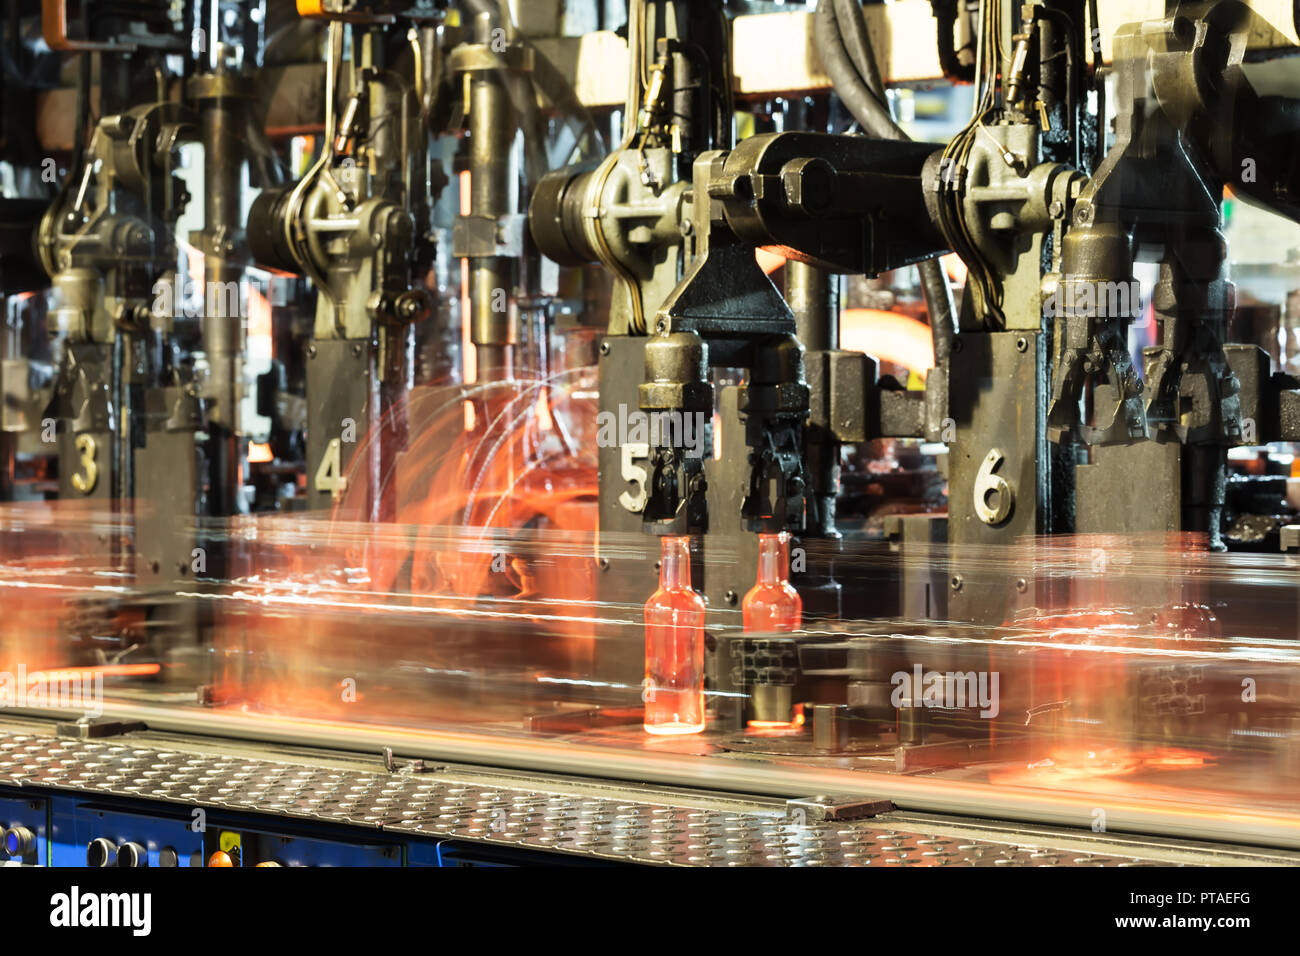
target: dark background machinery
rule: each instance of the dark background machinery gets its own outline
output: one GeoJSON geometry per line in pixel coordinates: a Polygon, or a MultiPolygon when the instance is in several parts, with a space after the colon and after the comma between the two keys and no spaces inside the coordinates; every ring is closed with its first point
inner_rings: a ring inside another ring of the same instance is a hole
{"type": "MultiPolygon", "coordinates": [[[[1003,756],[1066,709],[1043,679],[1009,693],[1003,721],[891,698],[891,674],[971,667],[1058,637],[1060,615],[1107,635],[1114,614],[1141,615],[1157,651],[1201,652],[1163,639],[1208,640],[1241,581],[1192,581],[1253,519],[1266,546],[1296,546],[1283,443],[1297,441],[1295,372],[1239,319],[1224,205],[1242,199],[1297,219],[1297,91],[1259,92],[1251,67],[1294,49],[1295,10],[1266,4],[1170,2],[1162,18],[1131,25],[1085,1],[779,4],[646,0],[590,4],[219,0],[122,4],[50,0],[13,6],[3,28],[0,495],[15,543],[4,569],[38,570],[64,526],[17,538],[29,516],[84,514],[90,582],[55,615],[56,665],[124,676],[122,714],[53,728],[56,735],[147,735],[195,705],[238,738],[286,687],[306,720],[330,718],[342,660],[383,688],[362,700],[385,719],[401,707],[519,730],[585,747],[627,736],[643,663],[637,614],[653,583],[659,535],[692,537],[695,587],[706,599],[710,734],[694,747],[731,757],[737,785],[772,794],[789,781],[745,779],[745,759],[806,758],[814,772],[892,760],[902,775],[1003,756]],[[752,583],[759,533],[792,533],[807,627],[795,634],[743,634],[738,601],[752,583]],[[846,344],[849,313],[905,300],[932,362],[891,362],[883,343],[846,344]],[[950,127],[934,143],[907,137],[910,83],[944,85],[950,127]],[[592,444],[577,408],[668,424],[640,440],[592,444]],[[489,466],[446,480],[429,448],[489,466]],[[793,36],[809,61],[771,55],[793,36]],[[435,514],[460,521],[447,546],[435,514]],[[907,39],[920,22],[936,43],[907,39]]],[[[24,862],[67,862],[83,842],[99,861],[254,859],[276,862],[447,861],[471,844],[530,845],[511,808],[543,813],[529,777],[506,786],[457,767],[448,786],[475,794],[411,827],[385,816],[364,842],[347,813],[314,815],[299,829],[243,803],[199,840],[177,827],[175,808],[124,802],[96,824],[78,797],[5,795],[2,820],[24,862]]],[[[1162,664],[1143,652],[1121,673],[1094,666],[1073,713],[1136,733],[1157,725],[1166,752],[1212,733],[1267,736],[1296,718],[1290,690],[1271,690],[1263,716],[1233,705],[1235,663],[1202,695],[1197,664],[1162,664]]],[[[335,756],[363,792],[396,781],[406,802],[445,770],[392,760],[335,756]]],[[[713,823],[813,811],[820,822],[893,813],[890,805],[800,803],[719,808],[713,823]]],[[[43,724],[11,731],[19,755],[0,767],[15,784],[52,744],[43,724]]],[[[81,743],[77,759],[118,759],[117,743],[81,743]]],[[[378,751],[362,718],[338,740],[378,751]]],[[[1249,636],[1266,642],[1287,631],[1284,610],[1249,636]]],[[[604,847],[606,858],[643,860],[647,847],[604,847]]],[[[544,760],[521,745],[510,777],[544,760]]],[[[260,733],[300,744],[290,719],[260,733]]]]}

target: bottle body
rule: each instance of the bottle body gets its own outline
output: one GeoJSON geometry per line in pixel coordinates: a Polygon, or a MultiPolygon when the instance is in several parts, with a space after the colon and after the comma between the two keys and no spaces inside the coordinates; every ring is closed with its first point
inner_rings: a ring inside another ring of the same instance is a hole
{"type": "Polygon", "coordinates": [[[760,534],[757,583],[745,596],[742,607],[743,628],[747,632],[794,632],[802,625],[802,598],[789,582],[789,533],[777,534],[760,534]]]}
{"type": "Polygon", "coordinates": [[[689,538],[682,536],[664,536],[661,546],[660,586],[645,604],[646,663],[642,697],[645,705],[644,728],[650,734],[673,735],[700,733],[705,727],[703,684],[705,602],[690,586],[689,538]]]}

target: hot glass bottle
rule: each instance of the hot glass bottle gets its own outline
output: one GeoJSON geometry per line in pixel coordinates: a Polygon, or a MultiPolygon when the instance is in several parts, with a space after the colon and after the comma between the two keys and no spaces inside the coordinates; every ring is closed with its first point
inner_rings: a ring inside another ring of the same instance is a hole
{"type": "Polygon", "coordinates": [[[645,605],[646,662],[642,696],[645,704],[644,728],[650,734],[673,735],[700,733],[705,727],[703,684],[705,603],[691,587],[689,538],[685,536],[664,536],[661,545],[660,585],[645,605]]]}
{"type": "Polygon", "coordinates": [[[789,581],[789,533],[782,532],[778,534],[760,534],[757,583],[745,596],[742,607],[743,627],[746,632],[758,631],[793,632],[802,626],[802,599],[789,581]]]}

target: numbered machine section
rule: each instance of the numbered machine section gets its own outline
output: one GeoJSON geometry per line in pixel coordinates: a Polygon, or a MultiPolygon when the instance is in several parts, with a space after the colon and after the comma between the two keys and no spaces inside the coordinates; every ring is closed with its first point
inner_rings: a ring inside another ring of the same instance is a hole
{"type": "Polygon", "coordinates": [[[347,486],[347,473],[352,469],[354,454],[363,447],[370,415],[377,402],[377,384],[370,372],[370,351],[364,343],[345,340],[320,340],[307,348],[307,384],[309,419],[316,427],[308,430],[306,445],[309,501],[312,507],[327,509],[341,497],[347,486]]]}

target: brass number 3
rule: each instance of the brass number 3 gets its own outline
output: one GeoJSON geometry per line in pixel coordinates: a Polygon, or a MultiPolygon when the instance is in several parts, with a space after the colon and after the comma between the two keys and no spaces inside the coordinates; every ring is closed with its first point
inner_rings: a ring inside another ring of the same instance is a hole
{"type": "Polygon", "coordinates": [[[83,494],[90,494],[94,489],[97,483],[98,469],[96,462],[97,443],[91,435],[83,434],[77,436],[75,446],[80,456],[81,472],[73,474],[71,481],[72,487],[83,494]]]}

